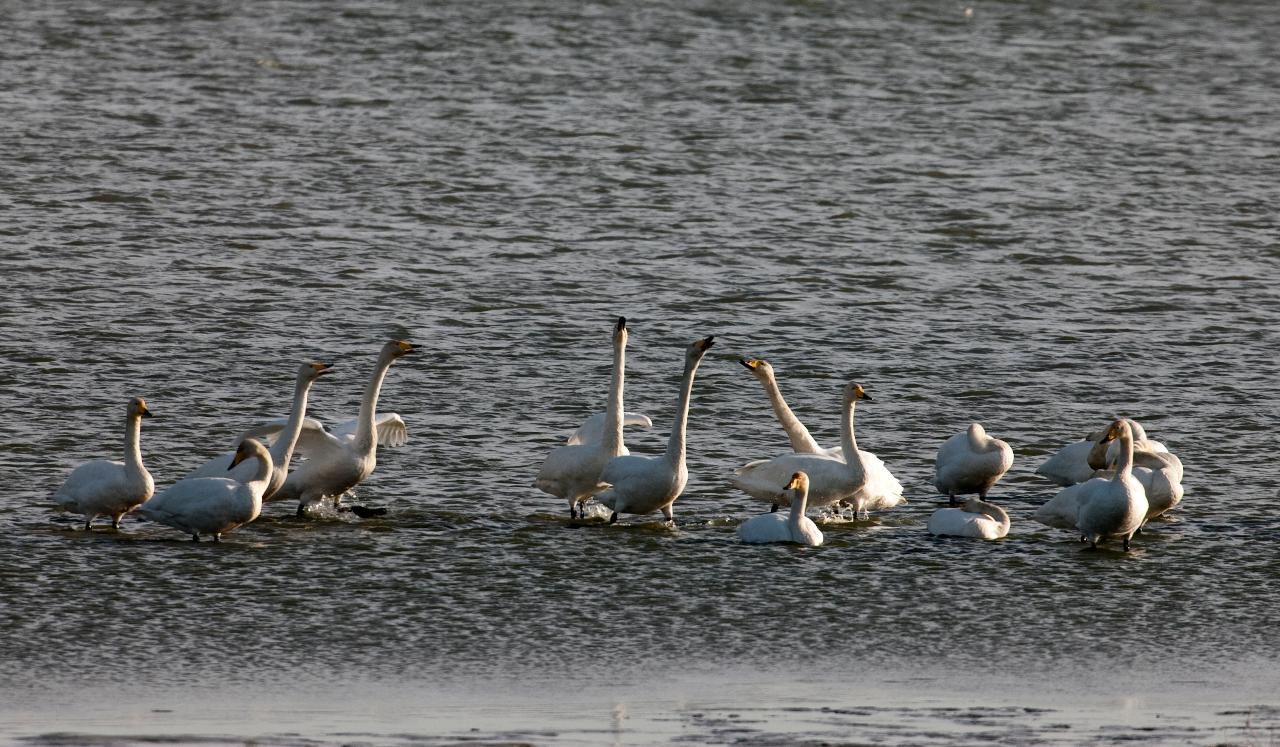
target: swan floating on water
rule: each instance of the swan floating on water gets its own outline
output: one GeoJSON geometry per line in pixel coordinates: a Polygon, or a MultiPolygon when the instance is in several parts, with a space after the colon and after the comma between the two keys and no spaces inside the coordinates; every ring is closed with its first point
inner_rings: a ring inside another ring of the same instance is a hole
{"type": "MultiPolygon", "coordinates": [[[[274,435],[270,448],[273,469],[262,500],[270,500],[285,482],[293,453],[303,428],[310,388],[317,379],[331,371],[332,364],[310,362],[300,364],[297,374],[290,414],[281,429],[264,428],[260,427],[244,433],[237,439],[237,444],[247,438],[274,435]]],[[[182,478],[187,479],[202,477],[226,477],[244,482],[249,480],[255,469],[254,465],[243,461],[228,474],[235,452],[228,452],[211,459],[182,478]]]]}
{"type": "Polygon", "coordinates": [[[977,497],[973,497],[964,502],[959,508],[940,508],[931,515],[927,527],[930,534],[939,535],[966,537],[990,540],[999,539],[1007,536],[1011,524],[1009,515],[1003,508],[977,497]]]}
{"type": "MultiPolygon", "coordinates": [[[[630,454],[624,442],[623,428],[627,421],[623,409],[625,370],[625,352],[628,336],[625,317],[619,317],[615,325],[613,337],[613,366],[606,411],[603,416],[592,416],[570,437],[568,443],[552,450],[545,460],[535,481],[535,485],[538,489],[568,501],[570,518],[577,518],[585,513],[583,507],[586,501],[607,487],[601,480],[601,473],[610,459],[630,454]]],[[[641,418],[646,426],[652,424],[647,417],[631,413],[630,416],[641,418]]]]}
{"type": "Polygon", "coordinates": [[[256,460],[256,466],[248,481],[214,477],[202,477],[180,480],[138,508],[139,515],[149,520],[175,528],[190,534],[195,542],[201,534],[211,535],[216,543],[222,534],[254,520],[259,516],[262,506],[262,496],[268,485],[273,467],[270,453],[264,445],[255,439],[244,439],[236,450],[228,471],[247,460],[256,460]]]}
{"type": "Polygon", "coordinates": [[[142,397],[132,398],[126,408],[126,432],[124,461],[94,460],[77,466],[55,493],[54,500],[62,510],[86,515],[84,530],[90,530],[94,519],[99,516],[111,516],[113,529],[119,529],[122,516],[147,501],[154,493],[154,480],[143,464],[140,449],[140,419],[154,417],[142,397]]]}
{"type": "Polygon", "coordinates": [[[778,487],[796,472],[806,472],[809,482],[808,504],[821,507],[844,501],[851,502],[857,515],[865,515],[868,511],[889,508],[906,503],[900,483],[875,455],[858,449],[854,434],[854,411],[856,400],[872,400],[860,383],[848,383],[843,388],[843,415],[841,431],[843,455],[857,455],[853,460],[842,461],[816,454],[787,454],[769,459],[753,461],[736,470],[729,482],[755,498],[775,504],[779,498],[778,487]]]}
{"type": "Polygon", "coordinates": [[[949,496],[949,505],[957,506],[956,496],[977,493],[980,499],[985,500],[988,492],[1012,466],[1014,456],[1011,447],[1005,441],[988,436],[982,425],[976,422],[970,424],[966,432],[954,435],[942,444],[936,455],[934,485],[941,494],[949,496]]]}
{"type": "Polygon", "coordinates": [[[806,516],[809,481],[805,472],[796,472],[783,489],[791,494],[786,498],[791,507],[788,516],[773,512],[754,517],[740,525],[737,531],[739,538],[746,543],[780,543],[787,542],[819,547],[824,541],[823,535],[814,522],[806,516]]]}
{"type": "Polygon", "coordinates": [[[304,515],[308,506],[330,497],[338,508],[342,494],[364,480],[375,470],[377,449],[384,424],[388,431],[387,440],[393,445],[405,442],[404,421],[396,414],[386,414],[374,420],[380,389],[390,366],[398,359],[415,351],[415,346],[407,341],[393,340],[383,345],[372,376],[361,399],[360,409],[352,431],[345,427],[332,433],[304,425],[295,449],[306,457],[306,461],[289,475],[272,499],[298,501],[297,515],[304,515]]]}
{"type": "Polygon", "coordinates": [[[615,524],[620,514],[644,514],[660,510],[668,521],[673,519],[672,503],[681,495],[687,482],[686,453],[686,430],[693,383],[697,369],[707,351],[714,344],[714,336],[709,336],[694,342],[687,348],[678,406],[668,443],[664,453],[654,457],[628,455],[615,457],[608,461],[599,478],[608,488],[596,496],[597,500],[612,511],[609,522],[615,524]]]}
{"type": "Polygon", "coordinates": [[[751,372],[761,383],[771,403],[775,416],[787,435],[794,453],[803,454],[814,454],[843,460],[843,448],[839,446],[827,449],[820,446],[790,408],[781,394],[771,365],[768,361],[760,359],[745,359],[739,358],[739,362],[751,372]]]}

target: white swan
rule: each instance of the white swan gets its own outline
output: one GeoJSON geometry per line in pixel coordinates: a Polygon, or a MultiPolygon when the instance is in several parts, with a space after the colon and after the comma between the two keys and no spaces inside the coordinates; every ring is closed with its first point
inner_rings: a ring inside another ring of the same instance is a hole
{"type": "Polygon", "coordinates": [[[606,412],[597,432],[594,415],[570,438],[568,443],[552,450],[545,460],[535,480],[535,485],[538,489],[568,501],[571,519],[580,516],[584,502],[608,486],[601,481],[601,473],[609,460],[629,453],[623,438],[623,403],[625,371],[625,351],[628,335],[624,317],[619,317],[615,325],[612,341],[613,349],[613,365],[606,412]]]}
{"type": "Polygon", "coordinates": [[[230,465],[231,469],[245,460],[255,460],[256,466],[249,480],[243,482],[228,478],[202,477],[180,480],[138,508],[139,516],[189,533],[194,541],[198,541],[201,534],[212,535],[214,542],[219,541],[221,534],[253,521],[259,516],[262,505],[262,496],[269,482],[272,470],[271,455],[265,446],[255,439],[246,439],[238,446],[230,465]]]}
{"type": "Polygon", "coordinates": [[[112,528],[119,529],[121,517],[149,499],[154,491],[154,479],[143,465],[140,450],[140,418],[151,418],[152,414],[143,399],[139,397],[131,399],[126,408],[126,432],[124,461],[95,460],[77,466],[56,492],[54,498],[59,507],[67,511],[86,515],[85,529],[89,530],[95,518],[103,515],[112,517],[112,528]]]}
{"type": "Polygon", "coordinates": [[[691,343],[686,352],[679,403],[667,447],[662,455],[654,457],[629,455],[615,457],[606,464],[599,479],[609,486],[595,498],[612,511],[609,522],[615,524],[620,513],[644,514],[660,510],[668,521],[673,519],[672,503],[681,495],[687,482],[686,453],[686,431],[693,381],[698,367],[707,350],[713,345],[714,337],[710,336],[691,343]]]}
{"type": "MultiPolygon", "coordinates": [[[[1092,478],[1095,471],[1117,461],[1119,445],[1102,440],[1105,429],[1087,434],[1083,440],[1067,445],[1051,456],[1034,471],[1063,487],[1084,482],[1092,478]]],[[[1135,448],[1162,452],[1167,450],[1161,443],[1147,439],[1145,429],[1138,422],[1126,418],[1134,435],[1135,448]]]]}
{"type": "Polygon", "coordinates": [[[1007,535],[1010,527],[1010,517],[1001,507],[973,496],[957,508],[940,508],[931,515],[927,527],[930,534],[966,537],[991,540],[1003,538],[1007,535]]]}
{"type": "MultiPolygon", "coordinates": [[[[290,414],[281,431],[277,431],[270,448],[273,469],[262,500],[269,500],[278,491],[285,481],[296,444],[303,427],[309,391],[316,379],[330,371],[332,364],[318,363],[303,363],[298,368],[290,414]]],[[[228,473],[235,452],[227,452],[211,459],[186,475],[182,479],[202,477],[225,477],[243,482],[248,481],[256,468],[253,464],[242,462],[228,473]]],[[[246,432],[237,439],[237,445],[246,438],[255,437],[254,433],[246,432]]]]}
{"type": "Polygon", "coordinates": [[[794,453],[814,454],[843,460],[843,449],[839,446],[827,449],[820,446],[790,408],[781,394],[771,365],[768,361],[760,359],[745,359],[740,358],[739,362],[750,371],[755,378],[760,381],[771,403],[775,416],[787,435],[794,453]]]}
{"type": "Polygon", "coordinates": [[[1013,462],[1013,451],[1005,441],[990,437],[979,423],[971,423],[966,432],[954,435],[947,440],[939,449],[936,456],[934,485],[939,492],[949,496],[950,506],[958,505],[955,496],[976,493],[984,501],[988,492],[1010,468],[1013,462]]]}
{"type": "Polygon", "coordinates": [[[754,517],[740,525],[737,531],[739,538],[746,543],[766,543],[789,542],[811,546],[820,546],[824,540],[823,535],[814,522],[805,515],[809,482],[806,473],[796,472],[783,489],[791,493],[787,499],[791,506],[789,515],[785,516],[779,513],[773,512],[754,517]]]}
{"type": "MultiPolygon", "coordinates": [[[[362,398],[354,432],[349,434],[340,431],[331,434],[325,431],[305,428],[299,438],[296,448],[307,460],[290,474],[272,500],[298,500],[298,516],[304,515],[308,505],[331,497],[337,507],[343,493],[367,478],[375,469],[378,442],[375,438],[375,413],[380,389],[390,366],[401,357],[414,351],[416,346],[404,341],[391,340],[382,347],[372,376],[362,398]]],[[[399,422],[398,433],[403,434],[403,421],[396,415],[394,420],[399,422]]]]}
{"type": "MultiPolygon", "coordinates": [[[[566,444],[571,445],[598,443],[605,439],[608,411],[594,414],[587,418],[579,428],[567,439],[566,444]]],[[[641,413],[626,411],[622,417],[622,426],[640,426],[646,428],[652,427],[652,422],[649,417],[641,413]]]]}
{"type": "MultiPolygon", "coordinates": [[[[1180,483],[1183,477],[1183,465],[1176,455],[1167,451],[1161,452],[1144,450],[1140,451],[1135,448],[1133,452],[1133,475],[1142,484],[1148,500],[1148,509],[1143,525],[1148,521],[1169,511],[1180,503],[1185,491],[1180,483]]],[[[1109,479],[1114,476],[1115,469],[1095,471],[1095,477],[1109,479]]]]}
{"type": "Polygon", "coordinates": [[[808,501],[811,506],[827,506],[843,500],[851,503],[858,515],[863,515],[870,511],[889,508],[905,503],[901,486],[876,455],[858,449],[854,435],[854,404],[859,399],[872,400],[860,384],[850,383],[843,387],[843,418],[841,430],[843,455],[855,454],[858,458],[845,462],[814,454],[787,454],[765,460],[757,460],[737,469],[730,479],[731,483],[753,497],[772,503],[778,499],[777,486],[783,484],[793,473],[804,471],[808,476],[810,485],[808,501]]]}
{"type": "Polygon", "coordinates": [[[1126,420],[1118,420],[1107,430],[1107,437],[1119,437],[1121,445],[1120,461],[1114,477],[1109,480],[1095,478],[1083,484],[1076,524],[1084,539],[1095,549],[1098,542],[1114,537],[1122,537],[1124,550],[1128,551],[1131,537],[1145,521],[1149,505],[1143,487],[1132,474],[1133,460],[1133,440],[1131,425],[1126,420]]]}

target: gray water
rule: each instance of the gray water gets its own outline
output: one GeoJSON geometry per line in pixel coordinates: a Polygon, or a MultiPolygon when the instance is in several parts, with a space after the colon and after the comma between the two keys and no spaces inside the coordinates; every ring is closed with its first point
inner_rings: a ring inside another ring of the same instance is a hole
{"type": "Polygon", "coordinates": [[[0,6],[0,393],[7,418],[0,439],[0,739],[53,744],[160,739],[278,742],[776,743],[783,741],[1272,744],[1280,721],[1277,471],[1280,151],[1280,19],[1269,2],[979,3],[831,3],[65,3],[0,6]],[[162,487],[265,418],[286,414],[297,361],[334,361],[336,371],[313,388],[311,414],[331,423],[354,415],[379,345],[392,337],[424,346],[390,369],[379,408],[405,417],[411,442],[386,450],[354,500],[390,509],[385,519],[297,519],[281,504],[215,546],[129,517],[122,532],[85,531],[53,509],[51,494],[78,462],[120,455],[126,399],[144,395],[158,417],[143,424],[143,459],[162,487]],[[762,508],[726,483],[736,465],[788,449],[758,383],[736,362],[738,355],[770,359],[789,402],[823,445],[838,444],[840,385],[857,379],[876,399],[858,410],[858,440],[903,482],[910,504],[857,522],[826,521],[821,549],[740,546],[734,528],[762,508]],[[542,458],[605,400],[615,316],[630,320],[627,404],[656,422],[626,435],[633,454],[660,452],[670,426],[684,346],[709,333],[718,339],[694,383],[687,492],[675,503],[676,527],[650,517],[570,522],[563,504],[531,487],[542,458]],[[1132,552],[1083,552],[1070,535],[1029,519],[1057,489],[1033,474],[1044,457],[1119,413],[1137,418],[1185,462],[1185,502],[1139,537],[1132,552]],[[935,448],[974,419],[1015,448],[1016,464],[991,496],[1014,517],[1010,537],[992,544],[932,538],[926,531],[935,448]]]}

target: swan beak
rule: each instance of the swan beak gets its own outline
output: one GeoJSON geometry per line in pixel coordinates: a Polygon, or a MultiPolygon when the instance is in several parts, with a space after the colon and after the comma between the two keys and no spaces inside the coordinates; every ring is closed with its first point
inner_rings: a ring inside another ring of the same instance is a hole
{"type": "Polygon", "coordinates": [[[247,458],[248,454],[247,450],[242,447],[237,449],[229,466],[228,471],[235,468],[239,464],[247,458]]]}
{"type": "Polygon", "coordinates": [[[414,352],[418,347],[406,341],[399,340],[395,342],[402,354],[408,354],[414,352]]]}
{"type": "Polygon", "coordinates": [[[861,392],[860,399],[868,401],[874,401],[872,397],[864,391],[865,392],[861,392]]]}
{"type": "Polygon", "coordinates": [[[740,364],[752,371],[756,370],[761,364],[760,360],[756,359],[746,360],[748,359],[739,358],[740,364]]]}
{"type": "Polygon", "coordinates": [[[704,352],[714,345],[714,335],[711,335],[696,342],[695,344],[700,351],[704,352]]]}
{"type": "Polygon", "coordinates": [[[320,376],[330,372],[333,364],[325,363],[312,363],[311,366],[316,372],[316,376],[320,376]]]}
{"type": "Polygon", "coordinates": [[[141,409],[141,417],[146,418],[153,418],[154,416],[152,412],[148,409],[141,409]]]}
{"type": "Polygon", "coordinates": [[[617,321],[615,328],[615,332],[620,332],[626,329],[626,317],[620,316],[617,321]]]}

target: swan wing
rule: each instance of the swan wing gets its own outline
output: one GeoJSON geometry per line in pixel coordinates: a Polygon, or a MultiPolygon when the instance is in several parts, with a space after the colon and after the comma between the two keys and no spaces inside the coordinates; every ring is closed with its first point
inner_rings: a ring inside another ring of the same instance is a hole
{"type": "Polygon", "coordinates": [[[802,471],[807,473],[810,479],[809,506],[816,507],[829,505],[847,497],[851,497],[859,486],[852,484],[849,466],[843,462],[814,454],[801,454],[791,453],[768,459],[751,462],[737,469],[730,480],[733,485],[754,498],[781,505],[789,505],[789,501],[780,494],[795,472],[802,471]]]}
{"type": "Polygon", "coordinates": [[[208,460],[204,463],[186,474],[180,480],[208,477],[228,477],[228,472],[234,457],[234,452],[226,452],[208,460]]]}
{"type": "Polygon", "coordinates": [[[1060,491],[1049,501],[1037,508],[1033,516],[1034,521],[1053,527],[1067,529],[1076,529],[1080,507],[1089,500],[1096,491],[1104,488],[1111,481],[1104,478],[1094,478],[1089,480],[1066,487],[1060,491]]]}
{"type": "Polygon", "coordinates": [[[862,496],[862,508],[867,511],[884,509],[907,503],[901,483],[889,471],[881,459],[872,453],[860,450],[858,452],[866,477],[865,483],[859,492],[862,496]]]}
{"type": "MultiPolygon", "coordinates": [[[[568,445],[596,443],[603,441],[607,413],[602,412],[594,414],[585,420],[582,425],[566,440],[568,445]]],[[[642,413],[630,412],[624,412],[623,419],[623,426],[640,426],[646,428],[652,428],[652,422],[650,418],[642,413]]]]}
{"type": "Polygon", "coordinates": [[[741,542],[753,544],[792,542],[792,537],[788,522],[787,514],[782,512],[776,512],[756,516],[744,522],[738,527],[737,534],[741,542]]]}
{"type": "Polygon", "coordinates": [[[321,423],[310,418],[305,418],[294,449],[295,455],[301,455],[309,460],[316,461],[330,461],[336,459],[345,452],[347,443],[352,439],[338,436],[327,431],[321,423]]]}
{"type": "MultiPolygon", "coordinates": [[[[381,446],[398,447],[407,443],[408,438],[406,422],[396,413],[377,413],[374,426],[377,444],[381,446]]],[[[353,440],[358,429],[358,418],[354,418],[336,425],[331,432],[333,436],[341,441],[348,441],[353,440]]]]}
{"type": "Polygon", "coordinates": [[[1088,457],[1095,444],[1089,439],[1069,444],[1058,451],[1036,469],[1036,473],[1064,487],[1084,482],[1092,478],[1093,470],[1088,463],[1088,457]]]}

